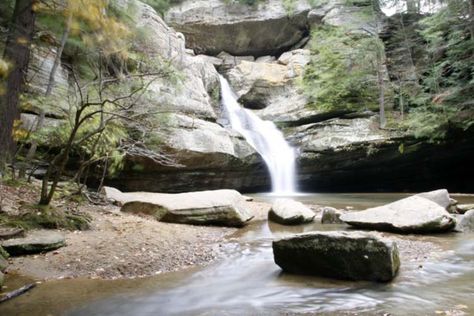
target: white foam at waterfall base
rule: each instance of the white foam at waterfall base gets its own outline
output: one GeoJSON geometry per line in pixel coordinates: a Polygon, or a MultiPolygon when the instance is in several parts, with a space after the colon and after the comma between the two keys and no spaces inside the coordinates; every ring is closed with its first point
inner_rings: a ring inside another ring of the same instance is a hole
{"type": "Polygon", "coordinates": [[[226,79],[220,75],[222,102],[226,114],[230,122],[232,129],[243,135],[246,140],[263,158],[269,170],[272,183],[272,193],[276,195],[296,195],[295,166],[295,150],[286,141],[283,136],[282,132],[278,130],[274,123],[270,121],[265,121],[261,119],[251,111],[240,106],[235,95],[226,79]]]}

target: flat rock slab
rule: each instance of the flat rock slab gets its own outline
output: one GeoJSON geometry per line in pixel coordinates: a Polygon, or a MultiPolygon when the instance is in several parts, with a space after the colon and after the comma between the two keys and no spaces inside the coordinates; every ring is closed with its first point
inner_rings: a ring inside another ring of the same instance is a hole
{"type": "Polygon", "coordinates": [[[400,264],[398,248],[395,242],[380,237],[372,233],[360,232],[314,232],[299,234],[273,242],[273,251],[275,263],[286,272],[298,274],[306,274],[339,279],[362,280],[385,282],[391,281],[397,274],[400,264]]]}
{"type": "Polygon", "coordinates": [[[434,202],[419,196],[413,196],[385,205],[358,212],[352,212],[341,215],[339,219],[353,226],[360,228],[403,233],[432,233],[450,231],[455,227],[456,221],[443,207],[434,202]]]}
{"type": "Polygon", "coordinates": [[[24,230],[20,228],[2,227],[0,227],[0,240],[4,240],[19,237],[24,237],[24,230]]]}
{"type": "Polygon", "coordinates": [[[53,250],[57,249],[66,245],[65,239],[63,235],[57,232],[44,230],[39,230],[30,232],[27,236],[23,238],[19,238],[11,239],[5,241],[1,244],[3,247],[10,255],[15,256],[30,254],[34,254],[53,250]]]}
{"type": "Polygon", "coordinates": [[[165,222],[201,225],[216,225],[236,227],[244,226],[247,222],[253,218],[252,214],[247,210],[244,197],[238,192],[234,190],[216,190],[212,191],[204,191],[174,194],[152,193],[141,192],[131,193],[122,193],[126,200],[120,211],[154,216],[157,220],[165,222]]]}
{"type": "Polygon", "coordinates": [[[300,202],[295,201],[290,199],[284,199],[283,198],[275,200],[268,214],[268,219],[274,222],[284,225],[296,225],[311,222],[314,220],[315,214],[312,210],[300,202]]]}

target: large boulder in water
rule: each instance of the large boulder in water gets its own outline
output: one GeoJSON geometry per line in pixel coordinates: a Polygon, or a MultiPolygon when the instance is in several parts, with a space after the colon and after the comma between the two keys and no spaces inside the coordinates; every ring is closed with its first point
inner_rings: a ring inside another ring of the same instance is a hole
{"type": "Polygon", "coordinates": [[[247,222],[253,218],[246,206],[244,197],[238,192],[234,190],[217,190],[213,191],[206,191],[172,194],[138,192],[130,193],[123,193],[127,200],[122,207],[120,211],[150,215],[154,217],[159,221],[177,223],[201,225],[216,225],[237,227],[244,226],[247,222]]]}
{"type": "Polygon", "coordinates": [[[44,230],[39,230],[30,232],[26,237],[22,238],[17,238],[11,239],[4,241],[1,245],[10,255],[15,256],[22,255],[39,253],[53,250],[57,249],[66,245],[65,238],[63,235],[57,232],[44,230]]]}
{"type": "Polygon", "coordinates": [[[280,198],[275,201],[272,206],[268,214],[268,219],[274,222],[284,225],[296,225],[305,223],[312,222],[316,214],[309,208],[302,203],[290,199],[286,199],[280,198]]]}
{"type": "Polygon", "coordinates": [[[307,274],[340,279],[361,280],[367,280],[385,282],[392,280],[396,275],[400,265],[398,249],[396,243],[379,237],[374,234],[359,232],[315,232],[296,235],[273,242],[274,262],[287,272],[299,274],[307,274]]]}
{"type": "Polygon", "coordinates": [[[343,214],[347,212],[342,210],[341,210],[330,207],[324,207],[320,209],[320,210],[322,214],[321,217],[321,223],[324,224],[338,224],[345,223],[339,217],[343,214]]]}
{"type": "Polygon", "coordinates": [[[426,233],[450,231],[455,227],[456,221],[443,207],[434,202],[419,196],[412,196],[407,198],[385,205],[358,212],[353,212],[341,215],[340,219],[345,222],[353,226],[361,228],[404,233],[426,233]]]}

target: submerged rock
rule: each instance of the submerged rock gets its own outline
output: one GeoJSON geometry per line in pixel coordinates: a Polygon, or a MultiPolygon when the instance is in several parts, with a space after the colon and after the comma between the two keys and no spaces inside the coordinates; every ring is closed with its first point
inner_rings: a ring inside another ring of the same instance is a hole
{"type": "Polygon", "coordinates": [[[341,215],[345,213],[344,211],[340,210],[330,207],[324,207],[320,209],[322,212],[321,223],[324,224],[337,224],[344,223],[340,218],[341,215]]]}
{"type": "Polygon", "coordinates": [[[2,243],[3,248],[11,255],[14,256],[39,253],[57,249],[66,245],[65,239],[63,235],[57,232],[44,230],[39,230],[31,232],[24,238],[20,238],[10,239],[2,243]]]}
{"type": "Polygon", "coordinates": [[[122,207],[120,211],[150,215],[154,217],[159,221],[177,223],[201,225],[216,225],[238,227],[243,226],[253,217],[247,209],[245,204],[245,200],[241,194],[234,190],[217,190],[213,191],[205,191],[174,194],[150,193],[143,192],[123,193],[127,200],[122,207]]]}
{"type": "Polygon", "coordinates": [[[277,199],[273,204],[268,214],[268,219],[274,222],[284,225],[296,225],[305,223],[312,222],[316,214],[309,208],[300,202],[295,201],[290,199],[277,199]]]}
{"type": "Polygon", "coordinates": [[[467,211],[464,215],[460,216],[460,217],[456,226],[456,230],[462,232],[474,232],[474,209],[467,211]]]}
{"type": "Polygon", "coordinates": [[[368,209],[364,211],[347,213],[340,216],[341,220],[353,226],[361,228],[404,233],[429,233],[449,231],[454,228],[456,221],[445,209],[436,203],[420,196],[413,196],[382,206],[368,209]]]}
{"type": "Polygon", "coordinates": [[[474,210],[474,204],[460,204],[456,205],[456,207],[457,213],[464,214],[470,210],[474,210]]]}
{"type": "Polygon", "coordinates": [[[273,250],[275,263],[285,271],[290,273],[315,275],[340,279],[361,280],[367,280],[385,282],[392,280],[396,275],[400,265],[398,249],[396,243],[379,237],[373,234],[358,232],[314,232],[296,235],[273,242],[273,250]]]}
{"type": "Polygon", "coordinates": [[[1,271],[0,273],[0,292],[1,290],[2,285],[3,287],[4,281],[4,275],[1,271]]]}

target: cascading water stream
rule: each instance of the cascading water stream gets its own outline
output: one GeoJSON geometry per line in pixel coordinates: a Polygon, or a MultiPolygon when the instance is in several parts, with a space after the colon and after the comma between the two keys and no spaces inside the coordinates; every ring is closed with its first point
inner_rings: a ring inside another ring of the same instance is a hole
{"type": "Polygon", "coordinates": [[[231,125],[232,129],[240,133],[246,140],[263,158],[269,170],[272,183],[272,193],[279,195],[291,195],[296,193],[295,172],[295,151],[285,140],[281,131],[279,131],[273,122],[261,120],[259,117],[250,111],[240,106],[228,82],[224,77],[220,76],[222,99],[223,106],[231,125]]]}

